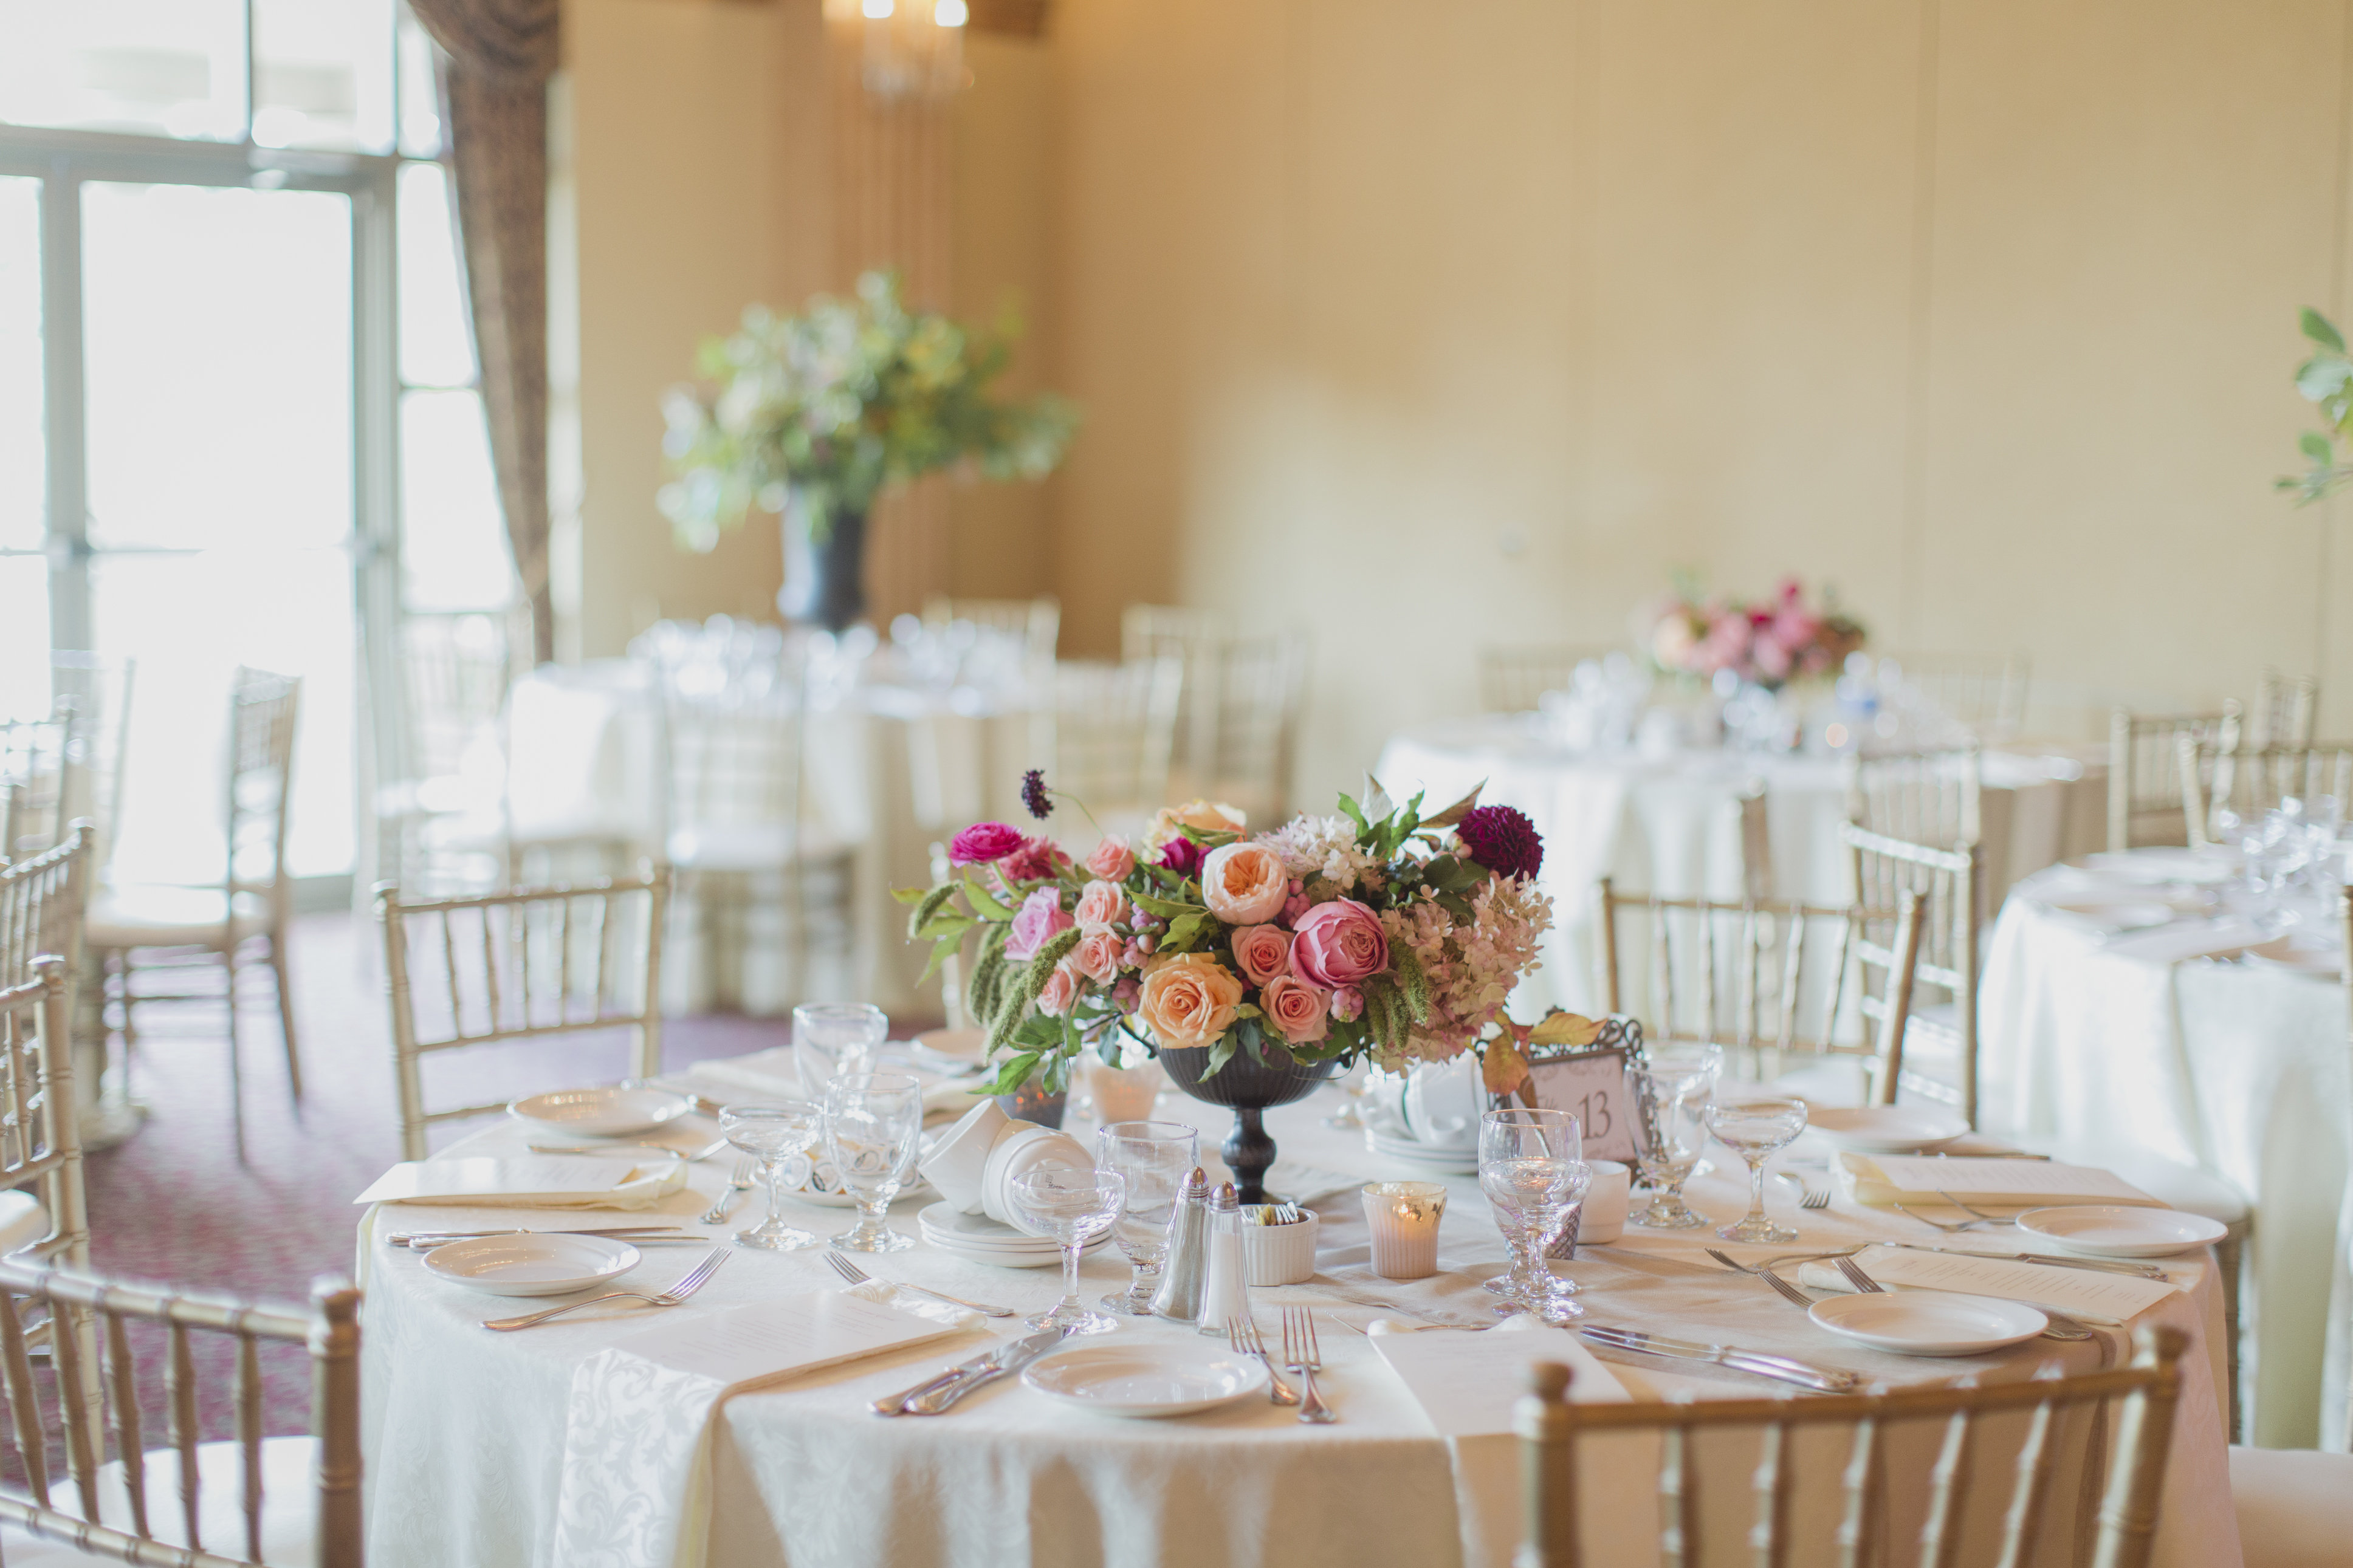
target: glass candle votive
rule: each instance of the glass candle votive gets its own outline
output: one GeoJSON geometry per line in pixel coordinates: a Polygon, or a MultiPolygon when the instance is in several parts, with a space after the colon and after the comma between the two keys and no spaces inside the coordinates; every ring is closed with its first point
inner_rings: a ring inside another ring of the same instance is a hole
{"type": "Polygon", "coordinates": [[[1400,1281],[1426,1278],[1437,1273],[1438,1234],[1447,1198],[1446,1186],[1435,1182],[1385,1182],[1366,1184],[1361,1191],[1371,1238],[1372,1268],[1381,1277],[1400,1281]]]}

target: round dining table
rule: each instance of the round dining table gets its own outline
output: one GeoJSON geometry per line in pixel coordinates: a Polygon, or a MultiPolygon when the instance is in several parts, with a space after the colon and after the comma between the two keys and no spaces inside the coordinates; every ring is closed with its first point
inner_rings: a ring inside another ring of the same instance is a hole
{"type": "MultiPolygon", "coordinates": [[[[1307,1425],[1260,1398],[1166,1421],[1121,1419],[1061,1406],[1013,1379],[982,1389],[940,1417],[878,1417],[869,1403],[1025,1330],[1010,1320],[726,1398],[698,1437],[699,1415],[651,1391],[618,1394],[596,1380],[607,1348],[659,1324],[684,1338],[725,1308],[844,1288],[819,1253],[734,1250],[707,1288],[670,1310],[594,1309],[517,1332],[487,1332],[482,1321],[529,1307],[438,1279],[388,1234],[426,1227],[675,1223],[719,1240],[757,1216],[756,1196],[721,1226],[697,1223],[729,1175],[727,1157],[690,1166],[690,1186],[636,1214],[379,1205],[360,1223],[369,1560],[374,1568],[1003,1568],[1008,1564],[1255,1568],[1324,1563],[1503,1568],[1518,1531],[1516,1439],[1490,1430],[1443,1437],[1375,1346],[1380,1333],[1488,1326],[1505,1249],[1472,1177],[1368,1152],[1363,1133],[1324,1126],[1341,1098],[1331,1090],[1268,1117],[1282,1150],[1269,1185],[1307,1201],[1321,1217],[1315,1277],[1303,1285],[1252,1290],[1253,1310],[1271,1341],[1285,1305],[1314,1311],[1334,1425],[1307,1425]],[[1435,1179],[1449,1186],[1435,1278],[1393,1282],[1372,1272],[1361,1182],[1435,1179]],[[584,1475],[631,1477],[634,1458],[699,1451],[691,1481],[641,1497],[584,1484],[584,1475]]],[[[1892,1355],[1832,1336],[1757,1279],[1722,1268],[1704,1249],[1723,1247],[1739,1260],[1877,1240],[1951,1241],[1922,1224],[1838,1196],[1827,1209],[1800,1210],[1793,1184],[1775,1182],[1769,1208],[1803,1236],[1796,1247],[1726,1247],[1709,1232],[1629,1232],[1556,1268],[1581,1285],[1588,1321],[1775,1353],[1897,1384],[1967,1375],[1992,1381],[2110,1365],[2129,1357],[2131,1329],[2158,1320],[2189,1334],[2156,1560],[2175,1568],[2233,1568],[2240,1563],[2218,1400],[2221,1306],[2208,1254],[2167,1259],[2172,1290],[2132,1323],[1954,1361],[1892,1355]]],[[[1609,1568],[1656,1563],[1655,1441],[1612,1436],[1585,1456],[1595,1562],[1609,1568]]],[[[1052,1303],[1060,1275],[964,1262],[923,1246],[860,1260],[874,1276],[1030,1311],[1052,1303]]],[[[1798,1391],[1697,1362],[1599,1352],[1629,1397],[1751,1397],[1798,1391]]],[[[1800,1446],[1792,1561],[1828,1561],[1838,1520],[1842,1439],[1800,1446]]],[[[1703,1450],[1704,1528],[1730,1553],[1747,1530],[1753,1450],[1741,1432],[1703,1450]]],[[[1915,1539],[1941,1432],[1898,1428],[1888,1436],[1886,1528],[1896,1543],[1915,1539]]],[[[2072,1542],[2094,1503],[2104,1443],[2079,1426],[2065,1437],[2070,1473],[2051,1489],[2050,1539],[2072,1542]]],[[[1694,1179],[1686,1195],[1720,1223],[1746,1208],[1739,1163],[1718,1149],[1719,1172],[1694,1179]]],[[[704,1247],[651,1245],[628,1284],[658,1289],[688,1272],[704,1247]]],[[[1995,1539],[2008,1487],[1989,1478],[1970,1497],[1969,1540],[1995,1539]]],[[[494,1122],[441,1154],[522,1153],[522,1126],[494,1122]]],[[[1210,1167],[1223,1112],[1167,1093],[1155,1114],[1197,1121],[1210,1167]]],[[[1126,1264],[1106,1245],[1082,1268],[1088,1301],[1125,1283],[1126,1264]]],[[[1093,1343],[1194,1338],[1189,1324],[1133,1318],[1093,1343]]],[[[2003,1479],[2018,1429],[1985,1426],[1975,1472],[2003,1479]]],[[[846,1226],[845,1211],[796,1205],[794,1221],[823,1234],[846,1226]]],[[[1524,1335],[1532,1361],[1568,1336],[1537,1328],[1524,1335]]],[[[912,1234],[922,1196],[901,1201],[892,1224],[912,1234]]]]}

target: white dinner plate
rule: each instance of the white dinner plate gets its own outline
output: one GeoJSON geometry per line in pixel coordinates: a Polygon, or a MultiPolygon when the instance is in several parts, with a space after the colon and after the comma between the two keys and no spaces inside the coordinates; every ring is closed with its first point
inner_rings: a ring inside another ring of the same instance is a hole
{"type": "Polygon", "coordinates": [[[439,1278],[496,1295],[510,1297],[552,1296],[583,1290],[609,1282],[634,1268],[641,1258],[637,1247],[608,1237],[553,1234],[488,1237],[448,1243],[425,1253],[423,1266],[439,1278]]]}
{"type": "Polygon", "coordinates": [[[967,1069],[979,1065],[984,1059],[987,1032],[979,1029],[937,1029],[916,1036],[909,1053],[913,1058],[928,1066],[952,1070],[967,1069]]]}
{"type": "Polygon", "coordinates": [[[1268,1386],[1270,1373],[1258,1359],[1200,1342],[1137,1340],[1080,1345],[1050,1353],[1024,1369],[1022,1379],[1031,1389],[1064,1403],[1104,1415],[1130,1417],[1167,1417],[1208,1410],[1262,1393],[1268,1386]]]}
{"type": "Polygon", "coordinates": [[[2047,908],[2115,934],[2153,929],[2168,924],[2179,917],[2179,912],[2168,903],[2147,900],[2083,900],[2052,901],[2047,908]]]}
{"type": "Polygon", "coordinates": [[[1476,1147],[1450,1147],[1430,1145],[1410,1138],[1368,1130],[1366,1140],[1370,1152],[1378,1156],[1411,1163],[1436,1172],[1450,1173],[1474,1173],[1477,1169],[1476,1147]]]}
{"type": "Polygon", "coordinates": [[[1828,1298],[1815,1301],[1810,1314],[1817,1325],[1871,1347],[1904,1354],[1928,1356],[1956,1356],[1983,1353],[2036,1338],[2050,1325],[2045,1313],[2026,1305],[1995,1298],[1935,1290],[1892,1290],[1828,1298]]]}
{"type": "Polygon", "coordinates": [[[2175,882],[2217,884],[2232,880],[2240,874],[2241,857],[2234,851],[2221,847],[2200,849],[2174,847],[2158,847],[2122,851],[2101,851],[2085,856],[2085,865],[2103,874],[2129,882],[2150,884],[2175,882]]]}
{"type": "Polygon", "coordinates": [[[2017,1215],[2017,1227],[2057,1243],[2068,1251],[2091,1256],[2131,1259],[2173,1256],[2213,1244],[2227,1235],[2226,1226],[2203,1216],[2178,1210],[2123,1205],[2073,1205],[2030,1210],[2017,1215]]]}
{"type": "Polygon", "coordinates": [[[651,1130],[683,1116],[693,1108],[689,1098],[666,1090],[644,1087],[608,1087],[559,1091],[519,1099],[506,1107],[510,1114],[527,1122],[571,1136],[615,1136],[651,1130]]]}
{"type": "Polygon", "coordinates": [[[1808,1129],[1839,1150],[1865,1153],[1904,1154],[1937,1150],[1969,1133],[1968,1121],[1952,1112],[1930,1107],[1903,1106],[1845,1108],[1810,1108],[1808,1129]]]}

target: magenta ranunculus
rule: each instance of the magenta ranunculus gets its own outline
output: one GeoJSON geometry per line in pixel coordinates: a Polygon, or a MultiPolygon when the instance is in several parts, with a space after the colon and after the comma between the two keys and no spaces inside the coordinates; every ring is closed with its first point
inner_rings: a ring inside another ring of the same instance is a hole
{"type": "Polygon", "coordinates": [[[1262,987],[1277,976],[1290,973],[1291,935],[1273,924],[1259,924],[1239,927],[1231,933],[1231,944],[1236,963],[1248,984],[1262,987]]]}
{"type": "Polygon", "coordinates": [[[1186,877],[1198,873],[1206,855],[1201,846],[1188,838],[1180,836],[1169,841],[1164,848],[1158,861],[1159,866],[1186,877]]]}
{"type": "Polygon", "coordinates": [[[1061,908],[1060,889],[1050,886],[1034,889],[1016,913],[1003,951],[1007,958],[1022,962],[1031,959],[1052,936],[1075,925],[1074,918],[1061,908]]]}
{"type": "Polygon", "coordinates": [[[998,860],[1023,846],[1026,837],[1017,829],[1003,823],[985,822],[968,826],[955,837],[950,848],[950,861],[956,865],[988,864],[998,860]]]}
{"type": "Polygon", "coordinates": [[[1299,1045],[1324,1039],[1328,1030],[1328,994],[1287,974],[1272,979],[1261,993],[1260,1005],[1270,1024],[1289,1044],[1299,1045]]]}
{"type": "Polygon", "coordinates": [[[1361,901],[1341,899],[1316,906],[1299,919],[1291,952],[1292,970],[1303,980],[1327,990],[1356,983],[1385,970],[1388,963],[1388,939],[1377,914],[1361,901]]]}

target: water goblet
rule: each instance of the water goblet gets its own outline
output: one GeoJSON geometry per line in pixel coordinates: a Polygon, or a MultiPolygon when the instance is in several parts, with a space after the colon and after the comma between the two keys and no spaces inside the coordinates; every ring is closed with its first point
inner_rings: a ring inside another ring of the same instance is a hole
{"type": "Polygon", "coordinates": [[[1747,1243],[1786,1244],[1800,1239],[1799,1231],[1771,1223],[1765,1212],[1765,1161],[1802,1133],[1809,1122],[1805,1101],[1793,1098],[1762,1098],[1739,1100],[1713,1105],[1706,1118],[1709,1132],[1747,1163],[1751,1178],[1751,1204],[1747,1215],[1738,1223],[1718,1228],[1716,1234],[1726,1240],[1747,1243]]]}
{"type": "Polygon", "coordinates": [[[1683,1229],[1701,1227],[1709,1222],[1683,1203],[1681,1191],[1697,1167],[1706,1137],[1705,1120],[1724,1059],[1720,1047],[1706,1047],[1694,1051],[1655,1054],[1645,1067],[1630,1069],[1628,1077],[1639,1113],[1636,1165],[1653,1196],[1648,1206],[1630,1216],[1630,1224],[1646,1228],[1683,1229]]]}
{"type": "Polygon", "coordinates": [[[1566,1299],[1576,1287],[1553,1276],[1543,1257],[1575,1218],[1590,1180],[1590,1168],[1581,1161],[1581,1130],[1574,1115],[1556,1110],[1517,1109],[1485,1112],[1480,1124],[1479,1180],[1513,1257],[1504,1311],[1525,1310],[1551,1324],[1582,1316],[1582,1308],[1566,1299]]]}
{"type": "Polygon", "coordinates": [[[758,1159],[768,1191],[768,1213],[758,1226],[737,1232],[733,1239],[738,1246],[774,1250],[789,1250],[818,1246],[818,1237],[785,1222],[782,1172],[787,1160],[812,1149],[820,1133],[824,1115],[820,1107],[802,1101],[779,1101],[772,1103],[733,1105],[723,1108],[718,1121],[723,1133],[733,1147],[758,1159]]]}
{"type": "Polygon", "coordinates": [[[824,1134],[842,1187],[857,1204],[860,1218],[855,1226],[830,1238],[837,1247],[869,1252],[896,1252],[913,1247],[913,1238],[887,1227],[888,1206],[905,1184],[919,1154],[923,1110],[919,1080],[902,1074],[844,1074],[836,1077],[826,1090],[824,1134]]]}
{"type": "Polygon", "coordinates": [[[1025,1224],[1049,1230],[1060,1243],[1064,1265],[1063,1296],[1052,1310],[1028,1317],[1024,1322],[1036,1331],[1060,1328],[1069,1335],[1109,1332],[1117,1327],[1116,1318],[1087,1309],[1080,1300],[1078,1280],[1081,1255],[1085,1244],[1116,1221],[1125,1199],[1125,1179],[1116,1171],[1048,1168],[1025,1174],[1011,1184],[1014,1212],[1025,1224]]]}
{"type": "Polygon", "coordinates": [[[839,1073],[871,1071],[875,1052],[888,1037],[888,1018],[880,1009],[866,1004],[827,1004],[797,1005],[793,1011],[792,1047],[802,1094],[814,1100],[822,1097],[827,1084],[839,1073]]]}
{"type": "Polygon", "coordinates": [[[1103,1297],[1099,1304],[1114,1313],[1152,1316],[1150,1304],[1167,1255],[1167,1228],[1181,1184],[1198,1162],[1198,1131],[1180,1122],[1116,1121],[1100,1128],[1096,1136],[1096,1166],[1121,1174],[1126,1185],[1123,1206],[1113,1225],[1113,1239],[1133,1267],[1130,1289],[1103,1297]]]}

